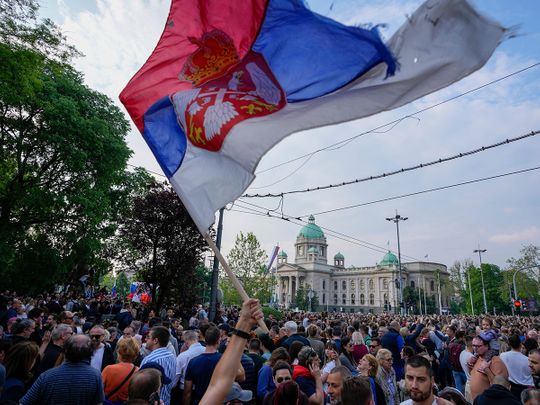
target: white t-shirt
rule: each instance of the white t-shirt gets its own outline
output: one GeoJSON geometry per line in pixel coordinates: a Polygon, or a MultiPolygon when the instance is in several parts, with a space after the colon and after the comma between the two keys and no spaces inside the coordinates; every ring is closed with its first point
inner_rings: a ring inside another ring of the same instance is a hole
{"type": "Polygon", "coordinates": [[[509,380],[516,384],[528,386],[533,386],[534,384],[532,376],[531,371],[528,364],[528,358],[520,352],[513,351],[509,351],[500,354],[499,356],[505,365],[508,371],[509,375],[509,380]]]}
{"type": "Polygon", "coordinates": [[[100,372],[101,372],[101,368],[103,359],[104,349],[104,345],[102,345],[96,350],[95,350],[91,358],[91,366],[100,372]]]}
{"type": "Polygon", "coordinates": [[[468,360],[475,355],[472,354],[472,353],[466,350],[464,350],[460,353],[459,360],[463,370],[465,372],[468,382],[470,379],[470,370],[467,364],[468,360]]]}
{"type": "MultiPolygon", "coordinates": [[[[414,403],[412,399],[408,399],[400,403],[400,405],[413,405],[414,403]]],[[[437,397],[434,397],[434,399],[432,403],[432,405],[437,405],[437,397]]]]}

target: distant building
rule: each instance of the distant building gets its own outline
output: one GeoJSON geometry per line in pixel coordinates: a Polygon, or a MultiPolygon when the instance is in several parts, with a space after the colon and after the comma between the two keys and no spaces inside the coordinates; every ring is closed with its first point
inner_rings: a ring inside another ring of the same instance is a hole
{"type": "MultiPolygon", "coordinates": [[[[319,226],[315,224],[314,216],[310,216],[309,223],[301,229],[296,239],[294,263],[289,263],[287,254],[283,250],[278,254],[277,271],[278,282],[277,289],[278,304],[288,308],[295,302],[296,293],[299,288],[306,290],[311,289],[317,293],[320,312],[325,310],[351,312],[378,313],[388,309],[394,310],[399,306],[397,281],[399,277],[398,268],[398,258],[389,250],[375,267],[345,267],[345,257],[339,252],[335,254],[333,264],[327,264],[328,246],[325,235],[319,226]]],[[[443,284],[448,280],[447,267],[441,263],[423,262],[402,262],[402,273],[403,285],[425,290],[426,294],[434,298],[438,308],[438,294],[437,271],[443,284]]],[[[442,292],[441,301],[443,308],[448,307],[448,297],[442,292]]]]}

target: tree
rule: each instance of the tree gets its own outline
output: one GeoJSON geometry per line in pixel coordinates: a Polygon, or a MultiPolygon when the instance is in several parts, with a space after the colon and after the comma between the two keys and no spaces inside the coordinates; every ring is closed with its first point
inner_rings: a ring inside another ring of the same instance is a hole
{"type": "Polygon", "coordinates": [[[307,288],[303,286],[297,289],[295,296],[295,301],[292,305],[303,311],[315,311],[319,306],[319,302],[317,293],[311,289],[311,288],[308,284],[307,288]],[[311,300],[310,297],[310,290],[311,292],[311,300]]]}
{"type": "MultiPolygon", "coordinates": [[[[483,263],[482,268],[488,311],[490,314],[494,309],[499,313],[503,312],[507,313],[510,309],[509,304],[501,294],[501,286],[507,286],[503,273],[498,266],[491,264],[483,263]]],[[[472,265],[465,272],[467,283],[462,297],[465,307],[466,312],[472,313],[468,280],[470,279],[475,314],[480,314],[484,313],[483,295],[482,286],[482,275],[479,268],[472,265]]]]}
{"type": "Polygon", "coordinates": [[[163,183],[154,182],[147,194],[134,198],[130,212],[120,227],[117,240],[119,255],[117,259],[120,265],[137,273],[138,277],[149,286],[155,304],[160,308],[164,303],[173,302],[189,308],[201,296],[202,284],[199,266],[202,261],[202,255],[208,249],[203,237],[197,229],[188,213],[175,192],[171,187],[163,183]]]}
{"type": "MultiPolygon", "coordinates": [[[[517,259],[513,257],[507,260],[508,265],[505,273],[507,273],[508,285],[513,282],[513,276],[516,271],[516,284],[517,292],[516,292],[512,291],[512,298],[517,293],[517,298],[521,298],[540,299],[538,287],[540,280],[540,247],[531,244],[523,247],[520,251],[521,256],[517,259]]],[[[505,295],[510,295],[507,289],[505,295]]]]}
{"type": "Polygon", "coordinates": [[[134,186],[148,177],[139,172],[130,173],[125,170],[131,152],[124,141],[130,126],[123,114],[108,97],[89,88],[84,84],[82,75],[69,65],[70,58],[78,52],[66,42],[58,28],[50,21],[37,22],[36,17],[37,3],[32,0],[0,0],[0,121],[0,279],[14,288],[31,292],[50,287],[57,283],[75,282],[82,275],[91,274],[96,282],[100,275],[111,269],[110,257],[106,256],[105,243],[115,232],[118,219],[122,216],[134,186]]]}
{"type": "MultiPolygon", "coordinates": [[[[229,266],[233,272],[238,278],[242,284],[248,296],[259,299],[261,303],[269,303],[276,283],[276,278],[266,269],[267,255],[261,248],[256,236],[252,232],[248,232],[245,236],[242,232],[236,237],[235,245],[227,257],[229,266]]],[[[242,300],[226,274],[223,274],[220,280],[220,287],[223,291],[225,304],[241,304],[242,300]]]]}

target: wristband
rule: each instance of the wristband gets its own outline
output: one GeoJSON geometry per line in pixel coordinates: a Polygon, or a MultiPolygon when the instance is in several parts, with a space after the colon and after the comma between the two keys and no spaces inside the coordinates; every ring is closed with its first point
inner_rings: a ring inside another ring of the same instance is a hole
{"type": "Polygon", "coordinates": [[[251,338],[251,334],[242,330],[236,329],[237,328],[232,328],[231,330],[232,334],[236,335],[241,338],[248,340],[251,338]]]}

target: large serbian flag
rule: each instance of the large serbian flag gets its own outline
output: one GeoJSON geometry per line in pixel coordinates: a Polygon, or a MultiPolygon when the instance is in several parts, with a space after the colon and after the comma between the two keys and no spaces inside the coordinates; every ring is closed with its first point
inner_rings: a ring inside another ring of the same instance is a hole
{"type": "Polygon", "coordinates": [[[370,30],[345,25],[309,11],[302,0],[172,0],[170,12],[163,34],[153,53],[121,93],[120,98],[201,232],[205,233],[214,221],[215,211],[240,196],[253,180],[255,168],[263,155],[283,138],[297,131],[356,119],[401,106],[429,93],[447,86],[480,68],[489,58],[502,38],[504,30],[500,25],[478,14],[466,0],[429,0],[418,9],[385,45],[374,28],[370,30]]]}

